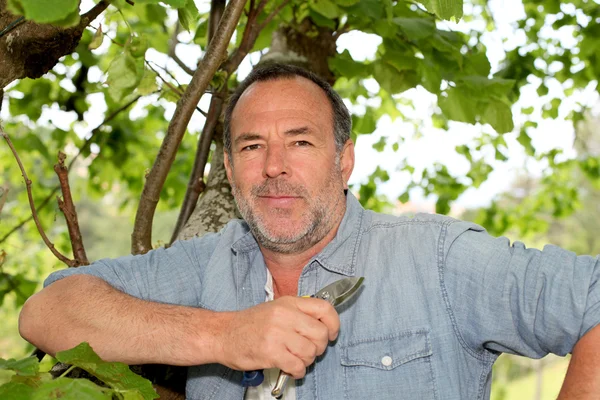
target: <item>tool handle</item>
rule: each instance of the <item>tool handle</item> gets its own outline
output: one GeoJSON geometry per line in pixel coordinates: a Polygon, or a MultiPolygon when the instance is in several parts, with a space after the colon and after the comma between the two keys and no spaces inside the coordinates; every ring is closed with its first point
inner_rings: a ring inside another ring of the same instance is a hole
{"type": "Polygon", "coordinates": [[[290,375],[281,370],[280,371],[276,382],[271,392],[272,396],[277,399],[281,399],[283,395],[285,388],[290,377],[290,375]]]}
{"type": "Polygon", "coordinates": [[[263,370],[256,370],[252,371],[243,371],[242,386],[245,387],[252,387],[259,386],[264,380],[264,375],[263,370]]]}

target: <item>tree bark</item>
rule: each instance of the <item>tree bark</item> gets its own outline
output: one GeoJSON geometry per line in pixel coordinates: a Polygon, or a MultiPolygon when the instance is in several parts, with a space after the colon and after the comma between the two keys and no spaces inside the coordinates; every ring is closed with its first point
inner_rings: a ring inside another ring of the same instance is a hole
{"type": "Polygon", "coordinates": [[[0,88],[3,88],[15,80],[25,78],[39,78],[55,66],[60,57],[73,52],[77,46],[84,30],[94,19],[108,7],[110,1],[102,0],[90,10],[81,16],[80,22],[76,27],[66,28],[45,24],[40,24],[30,21],[18,22],[20,18],[9,12],[6,6],[8,0],[0,0],[0,31],[12,25],[13,27],[5,31],[0,38],[0,88]]]}

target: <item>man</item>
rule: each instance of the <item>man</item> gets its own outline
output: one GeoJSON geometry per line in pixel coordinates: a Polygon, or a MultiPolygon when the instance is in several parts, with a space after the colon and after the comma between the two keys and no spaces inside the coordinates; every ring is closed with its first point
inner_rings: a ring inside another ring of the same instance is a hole
{"type": "Polygon", "coordinates": [[[254,70],[232,96],[225,118],[225,164],[236,202],[245,221],[231,221],[222,231],[138,256],[96,262],[92,266],[53,273],[42,291],[29,299],[20,315],[21,335],[51,355],[87,340],[104,359],[133,363],[161,363],[189,366],[187,397],[191,399],[219,399],[264,398],[269,385],[244,393],[241,371],[280,368],[296,378],[285,398],[360,399],[372,397],[384,399],[489,399],[492,364],[502,351],[538,358],[550,352],[573,355],[561,398],[597,398],[600,388],[600,305],[600,261],[548,246],[542,252],[487,235],[480,226],[440,216],[425,215],[410,219],[377,214],[363,209],[346,187],[355,162],[350,117],[339,96],[324,81],[305,71],[291,66],[271,65],[254,70]],[[323,300],[298,297],[315,293],[319,288],[346,276],[365,276],[362,290],[337,311],[323,300]]]}

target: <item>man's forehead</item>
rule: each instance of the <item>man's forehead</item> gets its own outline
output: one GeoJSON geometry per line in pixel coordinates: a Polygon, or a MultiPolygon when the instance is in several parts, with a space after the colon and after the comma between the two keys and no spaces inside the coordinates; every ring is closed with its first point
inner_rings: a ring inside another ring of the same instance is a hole
{"type": "Polygon", "coordinates": [[[316,107],[323,108],[330,104],[326,94],[322,88],[309,79],[299,76],[293,76],[289,77],[282,77],[274,79],[254,82],[246,89],[240,97],[232,113],[232,118],[240,108],[247,109],[249,104],[252,109],[280,109],[282,105],[281,101],[292,101],[296,104],[301,103],[309,107],[316,107]]]}

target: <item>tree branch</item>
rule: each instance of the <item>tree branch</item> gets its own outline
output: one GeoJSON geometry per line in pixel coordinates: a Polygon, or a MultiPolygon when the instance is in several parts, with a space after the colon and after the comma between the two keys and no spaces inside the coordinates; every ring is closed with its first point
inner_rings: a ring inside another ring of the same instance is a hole
{"type": "Polygon", "coordinates": [[[239,46],[230,56],[222,69],[226,71],[229,76],[235,71],[254,45],[260,32],[289,2],[289,0],[285,0],[274,10],[270,13],[262,24],[256,24],[256,20],[264,8],[268,0],[261,0],[257,7],[250,10],[242,39],[239,46]]]}
{"type": "Polygon", "coordinates": [[[9,188],[7,185],[0,188],[0,215],[1,213],[7,199],[9,190],[9,188]]]}
{"type": "MultiPolygon", "coordinates": [[[[270,23],[275,16],[289,3],[289,0],[284,0],[278,7],[269,14],[263,23],[259,25],[258,32],[262,31],[266,26],[266,25],[270,23]]],[[[261,10],[262,12],[262,7],[261,10]]]]}
{"type": "Polygon", "coordinates": [[[196,151],[194,164],[186,192],[174,230],[171,239],[170,243],[174,242],[194,210],[199,197],[205,188],[204,175],[206,165],[210,151],[210,147],[215,129],[219,121],[227,86],[225,85],[224,90],[219,93],[212,96],[207,118],[200,136],[196,151]]]}
{"type": "MultiPolygon", "coordinates": [[[[138,96],[114,111],[101,123],[91,131],[90,136],[83,144],[76,155],[72,159],[67,168],[70,169],[76,160],[89,145],[95,134],[99,132],[100,128],[112,120],[121,112],[125,110],[138,100],[142,96],[138,96]]],[[[33,219],[33,215],[21,221],[0,239],[0,244],[7,240],[11,235],[33,219]]],[[[38,211],[44,208],[58,191],[61,186],[56,186],[51,192],[37,207],[38,211]]]]}
{"type": "Polygon", "coordinates": [[[191,76],[194,74],[194,70],[187,66],[176,54],[176,47],[179,42],[178,38],[177,38],[179,31],[180,24],[176,22],[174,31],[171,37],[170,43],[169,45],[168,56],[172,58],[185,72],[191,76]]]}
{"type": "Polygon", "coordinates": [[[83,28],[87,26],[95,19],[110,5],[110,1],[106,0],[101,0],[93,7],[85,13],[81,15],[80,20],[78,27],[83,28]]]}
{"type": "Polygon", "coordinates": [[[153,218],[160,194],[169,171],[175,158],[177,150],[185,132],[190,119],[197,104],[223,60],[227,51],[227,47],[238,22],[245,3],[243,0],[231,0],[225,10],[215,36],[209,45],[204,57],[200,62],[185,93],[178,103],[164,140],[144,186],[136,216],[132,238],[132,254],[145,253],[151,249],[151,231],[153,218]]]}
{"type": "Polygon", "coordinates": [[[31,187],[32,182],[27,175],[20,159],[8,135],[4,131],[0,125],[0,135],[5,139],[13,154],[19,166],[26,184],[26,188],[32,215],[38,230],[43,240],[52,253],[61,261],[69,266],[74,266],[74,260],[70,260],[56,249],[53,243],[50,242],[44,231],[38,218],[32,194],[31,187]]]}
{"type": "MultiPolygon", "coordinates": [[[[179,233],[186,223],[193,211],[200,195],[205,190],[204,173],[210,150],[214,130],[220,116],[223,102],[227,89],[226,83],[219,93],[213,94],[204,126],[198,141],[194,163],[186,192],[170,242],[173,243],[177,238],[179,233]]],[[[225,0],[211,0],[211,7],[209,17],[208,41],[209,45],[215,35],[223,13],[225,8],[225,0]]],[[[250,9],[253,9],[253,0],[250,4],[250,9]]]]}
{"type": "Polygon", "coordinates": [[[66,221],[74,255],[75,266],[85,265],[89,265],[83,242],[78,220],[76,209],[72,197],[68,177],[68,169],[64,163],[66,156],[63,152],[59,151],[58,156],[58,163],[54,165],[54,169],[59,179],[61,190],[63,195],[63,199],[57,196],[59,208],[63,213],[66,221]]]}

